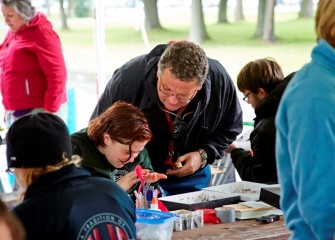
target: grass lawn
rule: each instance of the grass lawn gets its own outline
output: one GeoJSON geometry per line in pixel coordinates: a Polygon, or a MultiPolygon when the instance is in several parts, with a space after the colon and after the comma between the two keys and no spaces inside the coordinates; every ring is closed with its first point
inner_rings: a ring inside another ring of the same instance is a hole
{"type": "MultiPolygon", "coordinates": [[[[285,75],[298,69],[310,59],[310,52],[315,43],[314,19],[297,19],[297,12],[291,11],[284,13],[276,13],[275,26],[276,43],[270,44],[253,38],[256,27],[256,14],[245,12],[245,22],[231,22],[227,24],[220,24],[216,23],[217,15],[217,8],[208,8],[204,13],[207,29],[210,39],[201,44],[209,57],[218,59],[227,69],[234,80],[240,69],[248,62],[257,58],[270,57],[275,58],[283,68],[285,75]]],[[[108,79],[116,68],[129,59],[136,56],[147,52],[157,44],[175,40],[188,39],[189,27],[191,17],[189,9],[170,8],[160,12],[160,22],[163,28],[162,30],[154,30],[147,32],[149,45],[145,45],[138,29],[139,13],[137,9],[108,9],[105,19],[105,37],[106,41],[105,50],[106,75],[108,79]]],[[[61,30],[59,17],[50,17],[55,29],[59,33],[63,46],[63,50],[67,65],[69,71],[95,73],[96,69],[95,23],[93,18],[68,18],[68,24],[71,30],[61,30]]],[[[3,27],[0,33],[0,39],[4,37],[5,32],[3,27]]],[[[233,19],[230,11],[227,19],[233,19]]]]}
{"type": "MultiPolygon", "coordinates": [[[[275,27],[276,43],[272,44],[266,43],[258,39],[253,38],[256,27],[256,21],[255,16],[246,16],[245,21],[226,24],[220,24],[216,23],[216,19],[217,13],[213,10],[205,12],[207,28],[210,39],[201,44],[206,51],[209,57],[218,59],[227,69],[234,81],[239,70],[248,62],[257,58],[271,57],[277,60],[282,67],[286,75],[298,69],[310,59],[310,52],[315,42],[314,23],[314,19],[297,19],[297,13],[293,13],[277,14],[275,27]]],[[[106,41],[105,51],[106,73],[110,76],[116,68],[129,59],[138,55],[145,53],[157,44],[166,42],[172,40],[188,39],[189,22],[183,20],[191,18],[184,11],[170,10],[172,12],[163,14],[160,19],[163,30],[153,30],[148,32],[149,46],[145,45],[142,39],[141,34],[136,28],[136,18],[131,16],[135,13],[130,12],[127,14],[119,11],[110,17],[106,17],[105,31],[106,41]]],[[[94,45],[94,19],[70,19],[68,21],[70,28],[68,31],[60,30],[57,24],[58,19],[53,21],[56,29],[60,36],[63,44],[65,56],[68,64],[68,68],[77,71],[95,71],[96,67],[95,65],[96,49],[94,45]]]]}

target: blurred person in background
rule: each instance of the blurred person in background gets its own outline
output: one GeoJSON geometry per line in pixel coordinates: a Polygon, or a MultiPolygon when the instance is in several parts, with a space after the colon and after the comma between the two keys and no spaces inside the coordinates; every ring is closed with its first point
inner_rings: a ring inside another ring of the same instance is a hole
{"type": "Polygon", "coordinates": [[[19,219],[15,216],[12,212],[8,211],[7,207],[4,202],[0,199],[0,239],[3,240],[24,240],[25,238],[25,231],[23,226],[19,219]]]}
{"type": "Polygon", "coordinates": [[[137,190],[137,183],[141,181],[134,171],[137,165],[141,166],[144,180],[149,183],[153,183],[163,178],[168,178],[163,174],[154,173],[148,153],[144,146],[152,139],[152,133],[149,127],[149,124],[143,112],[139,109],[131,104],[121,101],[117,101],[98,117],[90,121],[88,128],[83,129],[71,135],[72,150],[74,155],[79,155],[82,159],[81,165],[92,173],[92,175],[111,179],[115,182],[131,196],[135,201],[134,191],[137,190]]]}
{"type": "Polygon", "coordinates": [[[251,151],[238,147],[238,143],[232,143],[226,152],[231,154],[232,161],[242,180],[261,183],[278,183],[275,153],[275,139],[276,135],[275,122],[275,116],[283,93],[287,85],[293,74],[284,79],[284,75],[280,66],[274,59],[267,58],[263,59],[259,59],[250,62],[243,67],[239,73],[237,79],[237,86],[244,96],[243,100],[250,104],[255,111],[254,128],[250,135],[251,151]]]}
{"type": "Polygon", "coordinates": [[[143,110],[149,122],[150,127],[153,133],[153,138],[146,146],[154,171],[167,174],[168,178],[160,181],[163,195],[172,195],[200,190],[210,185],[211,175],[210,164],[216,160],[222,158],[227,147],[235,140],[237,135],[242,131],[242,112],[234,84],[224,67],[216,60],[208,58],[201,47],[191,42],[185,41],[178,41],[156,46],[150,53],[132,59],[116,70],[100,98],[92,115],[92,119],[98,116],[116,101],[123,100],[133,104],[143,110]]]}
{"type": "Polygon", "coordinates": [[[8,32],[0,46],[0,74],[2,101],[5,111],[4,121],[8,128],[17,118],[35,112],[48,112],[57,114],[66,121],[67,119],[67,104],[66,87],[67,73],[59,37],[44,14],[36,11],[32,5],[30,0],[0,0],[1,9],[4,17],[5,22],[9,28],[8,32]]]}
{"type": "Polygon", "coordinates": [[[77,166],[81,162],[78,156],[72,156],[70,136],[66,124],[58,116],[48,113],[34,113],[22,117],[15,121],[9,129],[6,137],[7,141],[7,159],[8,167],[7,172],[14,174],[22,192],[23,202],[16,206],[13,210],[25,227],[28,240],[47,239],[60,239],[64,240],[83,239],[135,239],[136,235],[135,221],[136,219],[134,203],[120,187],[111,180],[91,176],[90,172],[77,166]]]}
{"type": "Polygon", "coordinates": [[[335,17],[335,0],[320,0],[316,11],[315,24],[317,39],[317,43],[311,53],[311,61],[295,74],[288,86],[282,98],[276,118],[277,137],[276,142],[276,151],[278,175],[281,188],[281,208],[284,214],[287,228],[292,232],[291,239],[314,239],[331,240],[335,239],[335,183],[334,179],[335,173],[335,115],[333,111],[335,107],[335,17]]]}

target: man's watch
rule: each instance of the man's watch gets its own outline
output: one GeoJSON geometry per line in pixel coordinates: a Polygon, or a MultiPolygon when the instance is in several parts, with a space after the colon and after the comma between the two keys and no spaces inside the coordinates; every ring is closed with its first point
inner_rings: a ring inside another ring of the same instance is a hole
{"type": "Polygon", "coordinates": [[[206,166],[207,162],[207,157],[208,157],[206,152],[204,152],[206,151],[202,149],[198,149],[197,152],[200,154],[202,161],[200,168],[202,169],[206,166]]]}

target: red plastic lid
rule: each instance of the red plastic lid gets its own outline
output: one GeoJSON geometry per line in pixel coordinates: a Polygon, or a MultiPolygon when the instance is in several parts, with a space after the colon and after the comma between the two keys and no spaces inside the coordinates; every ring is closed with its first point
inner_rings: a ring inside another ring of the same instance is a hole
{"type": "Polygon", "coordinates": [[[213,209],[203,208],[205,209],[197,209],[199,210],[203,210],[204,211],[204,215],[215,215],[215,210],[213,209]]]}

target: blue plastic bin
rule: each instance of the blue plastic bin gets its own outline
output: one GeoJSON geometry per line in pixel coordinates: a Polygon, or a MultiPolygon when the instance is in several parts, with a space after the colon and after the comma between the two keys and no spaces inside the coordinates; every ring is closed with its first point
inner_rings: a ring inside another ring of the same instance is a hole
{"type": "Polygon", "coordinates": [[[153,210],[143,209],[136,209],[136,216],[137,220],[136,221],[137,239],[146,240],[150,239],[161,240],[170,240],[172,237],[174,222],[179,216],[173,213],[157,211],[153,210]]]}

